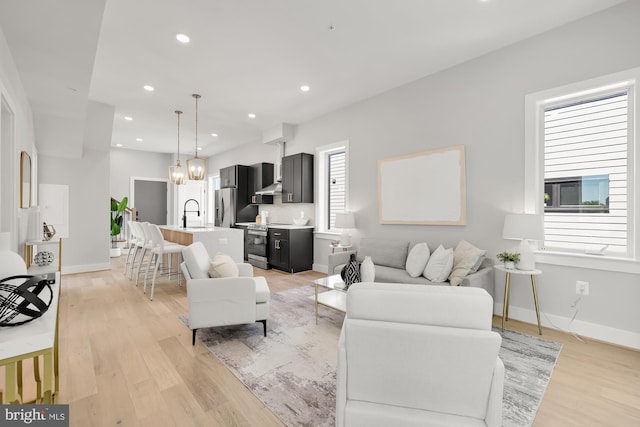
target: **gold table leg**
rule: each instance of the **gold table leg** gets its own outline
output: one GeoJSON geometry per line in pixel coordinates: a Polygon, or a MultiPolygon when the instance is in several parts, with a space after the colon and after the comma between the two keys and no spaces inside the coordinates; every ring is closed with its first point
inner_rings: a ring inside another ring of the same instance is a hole
{"type": "Polygon", "coordinates": [[[21,398],[17,391],[17,362],[13,362],[5,365],[5,390],[6,400],[7,404],[17,404],[21,403],[21,398]]]}
{"type": "Polygon", "coordinates": [[[43,404],[52,404],[53,400],[53,350],[44,353],[44,375],[43,373],[44,381],[44,393],[43,404]]]}
{"type": "Polygon", "coordinates": [[[315,284],[315,320],[316,326],[318,323],[318,284],[315,284]]]}
{"type": "Polygon", "coordinates": [[[42,385],[40,376],[39,363],[39,356],[34,356],[33,361],[34,379],[36,383],[36,398],[35,403],[37,404],[41,403],[42,395],[42,385]]]}
{"type": "Polygon", "coordinates": [[[534,275],[531,275],[531,280],[533,293],[534,301],[536,312],[539,334],[542,335],[541,325],[540,321],[539,308],[537,295],[535,279],[534,275]]]}
{"type": "Polygon", "coordinates": [[[504,298],[503,305],[502,328],[502,330],[504,330],[504,326],[505,320],[508,320],[508,309],[509,303],[510,281],[510,273],[506,271],[505,283],[504,298]]]}

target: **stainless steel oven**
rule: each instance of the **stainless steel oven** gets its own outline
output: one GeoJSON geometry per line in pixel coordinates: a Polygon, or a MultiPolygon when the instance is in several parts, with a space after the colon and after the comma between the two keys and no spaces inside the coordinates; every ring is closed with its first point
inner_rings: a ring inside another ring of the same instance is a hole
{"type": "Polygon", "coordinates": [[[249,263],[256,267],[264,269],[269,269],[268,258],[268,230],[266,225],[253,224],[249,225],[245,234],[245,251],[247,255],[247,259],[249,263]]]}

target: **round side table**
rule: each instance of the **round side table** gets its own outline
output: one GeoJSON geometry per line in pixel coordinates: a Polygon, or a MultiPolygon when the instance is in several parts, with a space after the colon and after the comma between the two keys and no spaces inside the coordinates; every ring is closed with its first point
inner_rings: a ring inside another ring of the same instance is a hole
{"type": "Polygon", "coordinates": [[[507,269],[502,265],[494,265],[495,269],[506,273],[505,280],[504,300],[503,305],[502,328],[504,331],[504,322],[508,320],[509,297],[510,293],[510,284],[511,274],[520,275],[529,275],[531,280],[533,294],[538,326],[539,334],[542,335],[540,320],[539,309],[536,287],[535,276],[542,274],[542,271],[537,269],[530,270],[507,269]]]}

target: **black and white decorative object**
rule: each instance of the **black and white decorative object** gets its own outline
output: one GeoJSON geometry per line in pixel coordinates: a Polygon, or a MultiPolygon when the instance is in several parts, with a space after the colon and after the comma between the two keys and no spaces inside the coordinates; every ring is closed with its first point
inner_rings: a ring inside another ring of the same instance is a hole
{"type": "Polygon", "coordinates": [[[0,279],[0,326],[16,326],[24,324],[40,317],[47,311],[53,299],[53,292],[48,279],[42,276],[18,275],[0,279]]]}
{"type": "Polygon", "coordinates": [[[40,251],[35,255],[34,260],[33,262],[37,265],[42,267],[45,266],[52,264],[54,260],[54,256],[53,252],[47,251],[40,251]]]}
{"type": "Polygon", "coordinates": [[[349,262],[345,265],[341,272],[341,277],[345,285],[345,291],[351,284],[355,283],[360,282],[360,269],[358,264],[355,258],[355,254],[351,254],[349,262]]]}

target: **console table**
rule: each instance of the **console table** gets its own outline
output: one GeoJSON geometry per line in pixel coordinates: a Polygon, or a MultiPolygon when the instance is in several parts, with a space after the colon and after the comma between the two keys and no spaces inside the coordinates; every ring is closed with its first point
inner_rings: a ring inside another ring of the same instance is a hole
{"type": "Polygon", "coordinates": [[[529,275],[531,280],[533,294],[539,334],[542,335],[536,287],[535,276],[542,274],[542,271],[537,269],[531,270],[508,269],[501,265],[494,265],[494,268],[498,270],[506,273],[505,282],[502,323],[502,328],[504,331],[504,324],[505,320],[508,321],[508,313],[510,289],[510,282],[511,274],[520,275],[529,275]]]}
{"type": "Polygon", "coordinates": [[[60,273],[55,272],[55,283],[51,285],[53,296],[51,304],[46,312],[41,317],[23,325],[0,328],[0,366],[5,366],[5,381],[4,396],[0,404],[6,403],[13,404],[25,403],[22,394],[22,361],[33,358],[34,364],[34,373],[37,389],[35,403],[51,404],[55,393],[59,390],[59,383],[57,367],[58,337],[58,306],[60,291],[60,273]],[[39,374],[39,356],[43,356],[44,363],[42,383],[39,374]]]}

